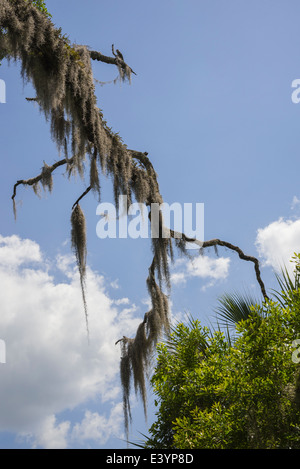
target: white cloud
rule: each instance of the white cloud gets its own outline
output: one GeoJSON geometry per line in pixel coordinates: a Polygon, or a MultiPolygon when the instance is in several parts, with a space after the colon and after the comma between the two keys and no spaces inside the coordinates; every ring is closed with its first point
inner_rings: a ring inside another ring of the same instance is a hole
{"type": "Polygon", "coordinates": [[[291,208],[293,210],[298,207],[299,207],[300,203],[300,198],[299,200],[297,196],[294,196],[292,201],[291,208]]]}
{"type": "Polygon", "coordinates": [[[107,418],[97,412],[92,412],[88,410],[85,413],[83,420],[75,425],[72,432],[71,438],[78,441],[82,442],[90,440],[94,440],[100,445],[106,442],[109,437],[114,434],[119,432],[120,426],[123,425],[123,410],[122,403],[120,403],[114,407],[111,412],[109,418],[107,418]]]}
{"type": "Polygon", "coordinates": [[[171,277],[172,284],[175,284],[186,283],[186,274],[183,272],[176,272],[178,273],[173,273],[171,277]]]}
{"type": "Polygon", "coordinates": [[[56,419],[55,415],[50,415],[45,418],[41,425],[37,434],[37,438],[34,443],[32,447],[41,447],[45,449],[63,449],[67,448],[68,444],[68,433],[71,425],[69,421],[66,421],[56,425],[56,419]]]}
{"type": "Polygon", "coordinates": [[[112,436],[118,435],[121,436],[120,429],[123,425],[123,404],[120,402],[112,407],[108,418],[96,412],[86,410],[81,421],[76,423],[72,426],[71,422],[67,420],[60,423],[58,423],[54,414],[48,416],[42,421],[34,435],[25,435],[30,437],[33,442],[31,447],[36,448],[41,447],[45,449],[64,449],[73,444],[76,448],[81,447],[86,447],[91,442],[95,442],[97,446],[103,445],[112,436]]]}
{"type": "Polygon", "coordinates": [[[179,263],[175,262],[175,269],[180,267],[180,271],[176,271],[172,273],[171,278],[172,283],[176,284],[185,283],[189,277],[198,277],[210,281],[203,287],[205,288],[213,286],[217,280],[224,280],[228,276],[230,263],[230,258],[219,257],[215,259],[203,255],[194,258],[191,260],[187,260],[183,261],[181,258],[179,263]]]}
{"type": "Polygon", "coordinates": [[[127,298],[125,297],[120,299],[114,300],[114,304],[118,305],[125,304],[129,304],[130,302],[129,298],[127,298]]]}
{"type": "Polygon", "coordinates": [[[18,236],[14,235],[10,237],[4,237],[0,235],[0,264],[7,267],[14,267],[23,264],[27,262],[37,262],[41,261],[41,254],[39,246],[31,240],[21,240],[18,236]]]}
{"type": "Polygon", "coordinates": [[[259,255],[263,258],[265,265],[273,267],[276,270],[280,270],[281,267],[286,266],[290,273],[293,269],[293,266],[290,261],[291,258],[295,252],[300,252],[300,219],[295,221],[291,220],[285,220],[281,218],[280,219],[271,223],[264,228],[259,229],[257,233],[256,244],[259,255]]]}
{"type": "Polygon", "coordinates": [[[191,261],[188,265],[188,273],[193,276],[204,278],[208,277],[216,280],[219,279],[224,279],[227,277],[229,268],[230,260],[229,258],[220,257],[215,259],[210,258],[207,256],[199,256],[191,261]]]}
{"type": "MultiPolygon", "coordinates": [[[[124,335],[133,336],[140,319],[134,317],[135,306],[130,305],[128,300],[118,301],[119,307],[106,293],[104,278],[88,269],[87,282],[87,294],[89,314],[90,343],[87,339],[85,320],[77,270],[70,256],[59,256],[55,267],[60,268],[66,275],[67,283],[57,283],[49,273],[49,262],[44,258],[38,245],[31,240],[23,240],[16,236],[0,237],[0,302],[1,306],[0,325],[0,338],[4,340],[6,345],[6,363],[0,367],[0,431],[8,431],[30,436],[36,445],[44,447],[67,447],[74,423],[64,422],[57,423],[56,418],[59,413],[67,409],[71,410],[90,400],[107,403],[112,415],[120,410],[119,366],[120,350],[114,343],[124,335]]],[[[113,432],[123,431],[119,418],[103,418],[99,414],[98,425],[98,439],[102,442],[113,432]]],[[[77,426],[77,435],[83,434],[84,425],[97,419],[94,414],[86,414],[85,419],[77,426]]]]}
{"type": "Polygon", "coordinates": [[[118,279],[115,280],[110,283],[111,288],[115,289],[119,289],[119,286],[118,279]]]}

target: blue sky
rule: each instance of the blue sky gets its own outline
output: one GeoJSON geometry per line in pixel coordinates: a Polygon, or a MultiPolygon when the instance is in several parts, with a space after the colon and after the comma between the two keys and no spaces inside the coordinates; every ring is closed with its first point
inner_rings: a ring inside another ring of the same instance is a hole
{"type": "MultiPolygon", "coordinates": [[[[48,0],[47,5],[55,24],[74,41],[110,56],[112,43],[121,50],[127,62],[137,74],[131,84],[96,86],[97,101],[109,125],[120,134],[129,148],[147,152],[158,174],[161,193],[167,203],[205,203],[205,239],[219,238],[237,245],[247,254],[259,257],[267,290],[276,287],[273,270],[289,260],[294,251],[300,251],[300,191],[299,187],[300,105],[292,102],[292,80],[300,78],[299,29],[300,4],[295,0],[285,1],[195,0],[112,1],[48,0]]],[[[6,342],[7,360],[0,367],[0,448],[121,448],[125,446],[122,416],[122,400],[118,372],[120,349],[113,344],[123,335],[133,335],[149,304],[146,287],[147,270],[151,260],[150,240],[113,239],[101,240],[96,235],[98,201],[89,195],[81,203],[86,216],[88,237],[88,296],[91,343],[87,345],[78,276],[70,246],[70,212],[73,203],[86,186],[85,180],[68,181],[61,170],[55,173],[53,194],[37,198],[30,189],[19,187],[17,199],[18,218],[14,221],[11,200],[13,184],[19,179],[33,177],[39,173],[44,160],[49,164],[60,158],[50,137],[49,126],[35,105],[24,100],[35,95],[30,84],[22,84],[19,64],[2,62],[0,77],[6,84],[6,103],[0,105],[2,171],[0,189],[1,228],[0,233],[0,338],[6,342]]],[[[171,313],[174,319],[183,319],[187,311],[207,325],[213,320],[218,297],[225,292],[248,290],[260,299],[252,264],[239,260],[236,254],[220,248],[218,258],[212,249],[192,262],[176,258],[172,271],[171,313]]],[[[134,408],[130,439],[137,441],[154,420],[153,395],[149,386],[149,417],[145,424],[141,403],[132,396],[134,408]]],[[[93,63],[94,76],[97,80],[108,81],[116,78],[117,70],[107,64],[93,63]]],[[[110,201],[113,195],[110,181],[102,178],[102,201],[110,201]]]]}

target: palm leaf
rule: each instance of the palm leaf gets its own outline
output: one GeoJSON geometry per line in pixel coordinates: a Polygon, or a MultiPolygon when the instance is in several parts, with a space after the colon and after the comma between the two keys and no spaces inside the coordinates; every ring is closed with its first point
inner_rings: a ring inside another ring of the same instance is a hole
{"type": "Polygon", "coordinates": [[[290,275],[286,267],[282,267],[281,270],[281,275],[275,273],[276,278],[280,289],[280,291],[272,289],[273,293],[274,291],[274,296],[281,305],[281,306],[285,307],[288,301],[293,300],[295,290],[296,292],[300,287],[300,280],[299,275],[297,271],[295,273],[294,278],[290,275]]]}
{"type": "MultiPolygon", "coordinates": [[[[170,332],[165,341],[164,342],[168,349],[169,353],[176,355],[179,348],[182,340],[181,336],[178,332],[178,325],[183,324],[190,329],[191,333],[194,329],[196,332],[199,328],[199,321],[194,319],[190,314],[187,314],[186,320],[185,324],[180,321],[176,321],[175,324],[170,326],[170,332]]],[[[208,348],[208,342],[206,339],[206,334],[202,334],[204,335],[198,337],[199,342],[198,345],[199,349],[203,352],[208,348]]]]}
{"type": "Polygon", "coordinates": [[[227,328],[227,334],[229,328],[234,328],[239,321],[248,319],[253,310],[253,307],[260,302],[258,302],[248,294],[233,293],[231,294],[224,294],[219,300],[219,305],[215,311],[217,316],[218,324],[227,328]]]}

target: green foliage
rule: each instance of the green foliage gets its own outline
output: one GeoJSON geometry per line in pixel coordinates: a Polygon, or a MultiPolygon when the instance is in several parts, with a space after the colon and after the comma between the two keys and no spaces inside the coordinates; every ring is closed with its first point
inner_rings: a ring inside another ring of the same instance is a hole
{"type": "Polygon", "coordinates": [[[259,302],[247,295],[241,295],[237,293],[232,294],[224,294],[219,300],[219,305],[216,311],[219,324],[229,328],[234,328],[239,321],[247,319],[252,312],[255,305],[259,302]]]}
{"type": "MultiPolygon", "coordinates": [[[[244,319],[239,320],[236,326],[236,337],[233,343],[227,340],[222,332],[216,331],[212,333],[198,322],[193,320],[189,326],[179,324],[172,333],[169,342],[158,346],[157,366],[151,381],[157,398],[156,404],[159,408],[156,421],[150,429],[150,434],[145,446],[149,448],[212,449],[263,449],[300,448],[300,365],[292,359],[294,349],[293,341],[300,337],[300,289],[295,289],[294,283],[293,290],[286,290],[281,293],[282,303],[271,301],[251,308],[253,312],[244,319]]],[[[297,255],[295,274],[299,273],[300,259],[297,255]]]]}
{"type": "Polygon", "coordinates": [[[39,10],[46,14],[46,16],[51,17],[53,16],[48,12],[48,11],[44,0],[32,0],[31,3],[36,6],[39,10]]]}
{"type": "Polygon", "coordinates": [[[277,280],[281,291],[275,291],[274,294],[275,297],[279,302],[282,306],[288,305],[293,303],[294,299],[294,291],[297,297],[297,292],[300,287],[300,254],[295,253],[291,260],[291,262],[295,264],[294,273],[293,279],[286,268],[281,268],[281,276],[277,274],[276,275],[277,280]]]}

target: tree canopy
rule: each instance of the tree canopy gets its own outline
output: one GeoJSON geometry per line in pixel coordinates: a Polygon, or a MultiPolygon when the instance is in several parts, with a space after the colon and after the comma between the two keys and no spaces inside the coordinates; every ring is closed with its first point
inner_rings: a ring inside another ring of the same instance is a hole
{"type": "Polygon", "coordinates": [[[262,305],[253,306],[246,317],[243,310],[240,319],[236,324],[235,339],[228,341],[224,333],[219,330],[211,331],[197,320],[191,320],[189,325],[180,323],[175,327],[168,342],[158,346],[158,356],[156,368],[151,381],[156,396],[158,409],[156,420],[150,429],[150,435],[144,445],[148,448],[212,449],[300,449],[300,369],[299,346],[300,320],[299,255],[296,266],[296,279],[292,288],[279,291],[279,301],[270,300],[262,305]]]}

